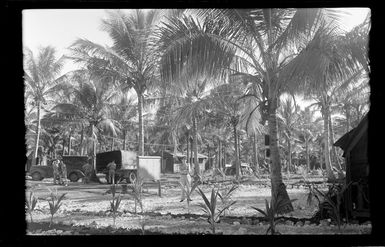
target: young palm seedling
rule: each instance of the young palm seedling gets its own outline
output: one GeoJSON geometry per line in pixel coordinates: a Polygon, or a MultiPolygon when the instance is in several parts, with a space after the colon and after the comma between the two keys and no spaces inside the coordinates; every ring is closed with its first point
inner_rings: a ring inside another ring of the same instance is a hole
{"type": "Polygon", "coordinates": [[[133,184],[131,188],[132,188],[133,195],[134,199],[135,207],[135,215],[137,212],[137,205],[138,203],[141,209],[141,212],[143,212],[142,194],[143,184],[144,182],[142,181],[144,180],[139,177],[138,177],[133,184]]]}
{"type": "Polygon", "coordinates": [[[211,196],[210,201],[208,199],[200,188],[198,188],[198,192],[201,196],[204,201],[204,203],[199,203],[198,205],[208,216],[208,223],[211,225],[212,233],[215,234],[215,227],[216,223],[218,223],[223,212],[231,206],[235,204],[237,202],[232,202],[224,206],[222,209],[218,210],[217,207],[217,203],[218,191],[219,190],[215,191],[214,187],[211,192],[211,196]]]}
{"type": "Polygon", "coordinates": [[[38,200],[34,195],[32,191],[30,191],[29,198],[27,198],[26,203],[26,212],[30,215],[31,223],[33,222],[32,216],[32,212],[34,211],[37,204],[38,200]]]}
{"type": "Polygon", "coordinates": [[[118,196],[116,196],[116,185],[114,184],[111,185],[112,200],[110,202],[110,211],[112,212],[113,220],[113,226],[115,227],[116,218],[117,214],[121,201],[121,194],[120,192],[118,196]]]}
{"type": "Polygon", "coordinates": [[[61,202],[64,198],[67,193],[63,193],[63,194],[59,196],[56,189],[55,193],[49,189],[48,190],[50,191],[50,195],[48,199],[49,208],[51,216],[50,223],[49,227],[51,227],[53,220],[53,216],[57,213],[61,206],[62,205],[61,202]]]}
{"type": "Polygon", "coordinates": [[[186,195],[187,201],[186,199],[187,205],[188,213],[190,213],[190,201],[192,201],[191,196],[191,195],[195,190],[200,183],[199,181],[195,180],[194,182],[193,180],[191,186],[187,183],[185,187],[180,181],[179,184],[186,195]]]}
{"type": "Polygon", "coordinates": [[[283,210],[286,206],[297,199],[295,199],[288,201],[284,201],[284,200],[280,198],[274,201],[272,197],[270,204],[265,198],[265,212],[261,209],[255,207],[251,207],[261,213],[269,223],[269,226],[266,232],[266,234],[271,233],[271,235],[277,235],[281,234],[276,230],[276,224],[283,218],[281,217],[277,217],[277,212],[279,212],[283,210]]]}
{"type": "Polygon", "coordinates": [[[319,190],[316,188],[314,188],[317,193],[323,197],[324,201],[323,203],[320,203],[320,207],[319,209],[322,214],[323,208],[324,206],[328,211],[332,213],[330,214],[336,222],[339,230],[340,230],[341,224],[341,214],[340,209],[342,202],[343,195],[350,185],[350,183],[346,185],[344,185],[339,188],[334,184],[331,187],[328,192],[324,193],[319,190]],[[337,199],[332,199],[335,198],[337,199]]]}
{"type": "MultiPolygon", "coordinates": [[[[228,190],[224,190],[221,194],[221,192],[218,193],[219,198],[220,198],[223,205],[228,205],[232,203],[233,202],[232,197],[232,195],[234,192],[238,187],[237,185],[233,184],[228,190]]],[[[230,208],[226,208],[228,209],[224,211],[223,215],[225,216],[226,211],[230,211],[230,208]]]]}

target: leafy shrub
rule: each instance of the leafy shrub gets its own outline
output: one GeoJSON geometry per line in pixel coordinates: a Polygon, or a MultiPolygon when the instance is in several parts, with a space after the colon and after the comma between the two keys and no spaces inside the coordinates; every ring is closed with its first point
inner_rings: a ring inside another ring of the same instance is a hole
{"type": "Polygon", "coordinates": [[[279,212],[283,210],[286,206],[292,202],[297,200],[298,199],[293,199],[289,201],[283,199],[279,197],[279,199],[273,200],[273,198],[272,197],[269,205],[269,203],[265,198],[265,212],[261,209],[252,206],[252,208],[256,210],[262,214],[269,223],[269,226],[266,232],[267,235],[270,231],[272,235],[277,235],[281,234],[276,230],[276,224],[283,218],[281,217],[277,217],[277,212],[279,212]]]}
{"type": "Polygon", "coordinates": [[[319,211],[321,215],[320,216],[321,220],[323,217],[323,213],[324,209],[326,210],[333,220],[337,223],[339,231],[341,224],[342,218],[340,210],[342,203],[342,201],[343,195],[350,185],[352,183],[350,183],[346,185],[337,185],[334,183],[329,189],[326,193],[324,193],[315,187],[314,189],[323,199],[322,203],[317,196],[316,198],[318,199],[319,203],[319,211]]]}
{"type": "Polygon", "coordinates": [[[226,205],[221,209],[218,212],[217,207],[217,198],[219,193],[217,189],[217,191],[213,188],[211,192],[211,196],[210,201],[208,200],[203,191],[199,188],[198,187],[198,192],[201,196],[204,201],[204,203],[199,203],[198,205],[208,216],[208,222],[211,226],[212,230],[212,233],[215,234],[215,224],[219,222],[221,214],[227,209],[231,206],[237,202],[230,202],[232,203],[226,205]]]}
{"type": "Polygon", "coordinates": [[[50,195],[48,198],[49,209],[50,211],[51,216],[50,223],[49,227],[51,227],[53,221],[53,217],[57,212],[60,208],[62,204],[61,203],[61,202],[64,198],[67,193],[63,193],[63,194],[59,196],[56,189],[55,193],[49,189],[48,190],[50,191],[50,195]]]}

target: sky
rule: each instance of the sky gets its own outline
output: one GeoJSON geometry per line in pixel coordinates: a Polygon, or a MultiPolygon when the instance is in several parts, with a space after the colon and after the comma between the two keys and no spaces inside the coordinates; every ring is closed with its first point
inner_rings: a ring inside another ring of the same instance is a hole
{"type": "MultiPolygon", "coordinates": [[[[35,56],[38,52],[39,47],[52,46],[57,49],[57,55],[61,56],[68,53],[67,49],[77,38],[84,38],[99,44],[104,45],[111,46],[112,42],[107,33],[100,29],[101,21],[105,16],[105,10],[101,9],[37,9],[35,10],[23,10],[22,15],[22,32],[23,46],[32,50],[35,56]]],[[[349,30],[363,21],[370,9],[366,8],[346,8],[344,9],[348,14],[344,19],[342,23],[345,30],[349,30]]],[[[63,69],[63,74],[76,68],[75,66],[68,62],[63,69]]]]}

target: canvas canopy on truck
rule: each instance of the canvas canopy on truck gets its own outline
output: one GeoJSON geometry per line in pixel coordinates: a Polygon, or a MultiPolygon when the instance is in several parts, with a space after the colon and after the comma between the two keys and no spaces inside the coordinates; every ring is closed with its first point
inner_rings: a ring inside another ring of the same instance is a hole
{"type": "Polygon", "coordinates": [[[99,153],[96,156],[96,168],[97,172],[104,172],[107,168],[107,166],[110,162],[115,161],[117,170],[133,170],[137,169],[137,156],[135,152],[122,150],[116,150],[114,151],[99,153]]]}

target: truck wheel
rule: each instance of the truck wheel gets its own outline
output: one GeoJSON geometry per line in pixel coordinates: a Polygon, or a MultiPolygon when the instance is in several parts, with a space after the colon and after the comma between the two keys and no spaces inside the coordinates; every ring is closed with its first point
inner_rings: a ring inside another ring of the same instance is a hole
{"type": "Polygon", "coordinates": [[[135,183],[135,182],[137,178],[136,173],[133,171],[132,170],[129,174],[129,182],[131,183],[135,183]]]}
{"type": "Polygon", "coordinates": [[[34,181],[40,181],[44,178],[43,177],[40,172],[33,172],[31,176],[34,181]]]}
{"type": "Polygon", "coordinates": [[[72,182],[77,182],[79,180],[79,176],[74,172],[70,174],[69,175],[69,180],[72,182]]]}

